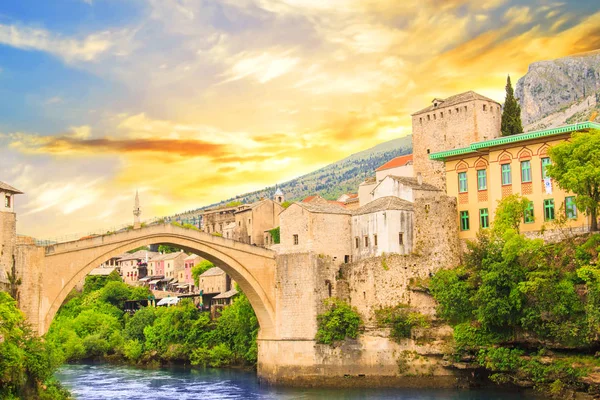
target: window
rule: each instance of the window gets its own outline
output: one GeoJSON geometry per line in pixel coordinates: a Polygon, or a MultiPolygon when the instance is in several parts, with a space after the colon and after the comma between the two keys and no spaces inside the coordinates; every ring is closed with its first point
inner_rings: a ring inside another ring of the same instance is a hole
{"type": "Polygon", "coordinates": [[[422,118],[423,117],[419,118],[420,123],[422,124],[422,118]]]}
{"type": "Polygon", "coordinates": [[[298,245],[299,241],[298,235],[296,233],[295,235],[294,233],[293,238],[294,245],[298,245]]]}
{"type": "Polygon", "coordinates": [[[350,257],[349,255],[345,255],[344,258],[344,263],[346,263],[346,264],[350,262],[350,257]]]}
{"type": "Polygon", "coordinates": [[[521,164],[521,177],[522,183],[532,182],[531,175],[531,166],[530,161],[522,161],[521,164]]]}
{"type": "Polygon", "coordinates": [[[545,200],[544,201],[544,217],[546,221],[549,221],[554,220],[555,216],[554,201],[553,199],[547,199],[545,200]]]}
{"type": "Polygon", "coordinates": [[[469,225],[469,212],[467,211],[461,211],[460,214],[460,227],[462,231],[466,231],[469,230],[470,226],[469,225]]]}
{"type": "Polygon", "coordinates": [[[468,107],[466,106],[464,106],[464,110],[467,111],[468,109],[468,107]]]}
{"type": "Polygon", "coordinates": [[[357,236],[355,239],[355,246],[358,250],[359,246],[359,239],[357,236]]]}
{"type": "Polygon", "coordinates": [[[374,246],[377,246],[378,244],[377,236],[375,233],[374,238],[374,246]]]}
{"type": "Polygon", "coordinates": [[[399,233],[399,244],[402,245],[404,244],[403,237],[403,233],[399,233]]]}
{"type": "Polygon", "coordinates": [[[487,111],[487,107],[484,103],[483,107],[483,111],[487,111]]]}
{"type": "Polygon", "coordinates": [[[577,210],[575,202],[575,197],[571,196],[565,198],[565,210],[567,218],[572,219],[576,219],[577,217],[577,210]]]}
{"type": "Polygon", "coordinates": [[[458,172],[459,186],[459,193],[462,193],[467,192],[467,173],[465,172],[460,172],[459,174],[458,172]]]}
{"type": "Polygon", "coordinates": [[[489,215],[488,210],[486,207],[485,209],[481,209],[479,210],[480,218],[480,228],[489,228],[489,215]]]}
{"type": "Polygon", "coordinates": [[[248,236],[248,244],[251,244],[251,236],[248,236]]]}
{"type": "Polygon", "coordinates": [[[456,113],[460,113],[458,112],[460,111],[458,107],[456,109],[456,113]]]}
{"type": "Polygon", "coordinates": [[[532,201],[530,201],[524,213],[524,222],[527,223],[533,223],[535,219],[534,218],[534,206],[532,201]]]}
{"type": "Polygon", "coordinates": [[[427,115],[427,120],[430,121],[431,117],[430,119],[430,115],[427,115]]]}
{"type": "Polygon", "coordinates": [[[502,181],[502,185],[509,185],[512,183],[511,174],[511,165],[509,164],[502,164],[501,167],[502,181]]]}
{"type": "Polygon", "coordinates": [[[248,225],[252,224],[251,223],[251,219],[248,219],[248,225]]]}
{"type": "Polygon", "coordinates": [[[437,118],[437,114],[434,113],[433,116],[434,120],[438,119],[437,118]]]}
{"type": "Polygon", "coordinates": [[[369,238],[370,237],[366,236],[364,238],[365,247],[369,247],[369,238]]]}
{"type": "Polygon", "coordinates": [[[480,170],[477,170],[477,174],[478,190],[486,190],[487,188],[487,171],[484,169],[480,170]]]}
{"type": "Polygon", "coordinates": [[[11,206],[11,196],[9,195],[5,195],[5,206],[6,208],[10,208],[11,206]]]}
{"type": "Polygon", "coordinates": [[[542,173],[542,179],[550,178],[549,177],[547,173],[547,166],[551,164],[551,162],[550,158],[546,157],[541,159],[542,173]]]}
{"type": "Polygon", "coordinates": [[[442,111],[440,114],[442,119],[443,117],[444,119],[444,114],[442,111]]]}

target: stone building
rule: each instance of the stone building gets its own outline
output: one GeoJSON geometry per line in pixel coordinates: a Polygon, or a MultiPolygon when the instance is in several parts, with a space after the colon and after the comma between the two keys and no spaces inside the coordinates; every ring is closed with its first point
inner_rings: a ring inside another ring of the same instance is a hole
{"type": "Polygon", "coordinates": [[[15,256],[17,235],[16,234],[16,215],[14,205],[14,196],[18,194],[24,194],[21,191],[5,183],[0,181],[0,197],[1,201],[0,206],[0,290],[8,288],[8,274],[11,270],[13,265],[13,256],[15,256]]]}
{"type": "Polygon", "coordinates": [[[335,204],[310,202],[298,202],[291,205],[280,214],[280,245],[278,249],[280,253],[300,253],[311,252],[315,254],[322,254],[331,256],[335,263],[350,262],[352,253],[351,238],[351,211],[335,204]]]}
{"type": "Polygon", "coordinates": [[[140,250],[130,254],[128,254],[120,258],[117,263],[121,273],[122,278],[126,283],[133,284],[138,282],[142,278],[146,277],[148,274],[148,266],[149,260],[160,253],[153,252],[146,250],[140,250]]]}
{"type": "Polygon", "coordinates": [[[593,129],[600,129],[600,124],[592,122],[571,125],[472,143],[467,146],[430,154],[430,158],[445,165],[446,191],[448,195],[458,200],[457,211],[454,217],[459,228],[459,238],[464,239],[474,239],[479,229],[487,229],[492,224],[498,202],[503,198],[512,194],[519,194],[528,198],[530,206],[520,227],[521,231],[527,233],[540,232],[544,226],[548,239],[552,231],[552,221],[556,220],[561,212],[566,219],[566,226],[574,231],[584,231],[589,229],[590,219],[576,208],[574,194],[563,190],[548,176],[545,169],[551,162],[548,153],[550,147],[568,140],[574,132],[583,132],[593,129]]]}
{"type": "Polygon", "coordinates": [[[149,259],[148,264],[148,275],[151,276],[164,276],[164,266],[162,263],[163,258],[166,254],[161,254],[159,253],[149,259]]]}
{"type": "Polygon", "coordinates": [[[184,261],[186,257],[187,259],[187,254],[182,251],[176,252],[167,254],[161,259],[164,264],[164,275],[165,279],[176,279],[177,275],[177,272],[184,269],[184,261]]]}
{"type": "Polygon", "coordinates": [[[364,258],[375,257],[390,253],[405,254],[411,253],[413,248],[413,204],[398,197],[389,196],[379,198],[354,211],[352,215],[353,261],[357,261],[364,258]]]}
{"type": "Polygon", "coordinates": [[[411,177],[387,176],[380,182],[375,187],[372,191],[372,195],[373,201],[383,197],[393,196],[413,203],[419,195],[417,192],[441,192],[441,190],[434,186],[423,182],[423,181],[420,175],[415,178],[411,177]]]}
{"type": "Polygon", "coordinates": [[[235,222],[235,212],[239,210],[241,206],[235,206],[231,207],[221,207],[208,210],[205,210],[203,214],[203,231],[207,233],[217,233],[222,235],[224,231],[225,226],[234,222],[235,222]]]}
{"type": "Polygon", "coordinates": [[[250,205],[241,206],[239,210],[235,213],[235,224],[234,239],[246,243],[261,246],[265,245],[264,231],[279,227],[279,215],[284,209],[279,203],[272,200],[267,199],[256,202],[250,205]]]}
{"type": "Polygon", "coordinates": [[[358,206],[362,206],[373,200],[372,191],[385,177],[390,175],[404,177],[413,177],[414,173],[413,164],[413,155],[411,154],[400,156],[395,158],[377,168],[375,172],[375,177],[366,178],[359,186],[358,191],[358,206]]]}
{"type": "Polygon", "coordinates": [[[219,294],[230,291],[233,287],[234,283],[228,274],[227,274],[221,269],[217,267],[213,267],[199,276],[198,292],[202,292],[202,302],[207,310],[210,307],[212,299],[219,294]]]}
{"type": "Polygon", "coordinates": [[[501,135],[500,130],[502,111],[500,104],[488,98],[471,91],[444,99],[436,98],[429,107],[412,114],[412,134],[414,162],[414,173],[421,173],[425,181],[445,190],[445,172],[443,162],[429,159],[429,154],[467,146],[471,143],[494,139],[501,135]]]}

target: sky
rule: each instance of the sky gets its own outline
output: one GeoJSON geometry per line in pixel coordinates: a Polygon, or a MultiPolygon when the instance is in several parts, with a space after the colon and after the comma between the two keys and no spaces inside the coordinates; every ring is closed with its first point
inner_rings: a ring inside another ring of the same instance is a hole
{"type": "Polygon", "coordinates": [[[47,239],[131,224],[135,191],[139,189],[143,220],[185,211],[294,178],[371,146],[412,133],[410,114],[429,105],[431,99],[473,90],[503,103],[506,77],[509,73],[515,82],[526,73],[530,63],[600,48],[600,7],[595,0],[561,1],[453,0],[1,0],[0,5],[0,179],[25,192],[16,199],[19,233],[47,239]]]}

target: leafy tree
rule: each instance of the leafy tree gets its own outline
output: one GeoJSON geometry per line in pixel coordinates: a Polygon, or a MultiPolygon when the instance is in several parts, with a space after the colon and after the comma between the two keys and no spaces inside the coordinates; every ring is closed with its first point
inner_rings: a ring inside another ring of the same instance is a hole
{"type": "Polygon", "coordinates": [[[0,291],[0,398],[37,398],[51,392],[55,399],[65,399],[69,397],[68,392],[61,388],[52,378],[53,373],[63,360],[58,356],[53,346],[41,340],[29,327],[22,313],[17,307],[17,303],[8,293],[0,291]]]}
{"type": "Polygon", "coordinates": [[[285,201],[281,203],[281,205],[283,208],[287,208],[294,203],[290,201],[285,201]]]}
{"type": "Polygon", "coordinates": [[[498,205],[496,209],[493,226],[493,230],[501,235],[504,232],[510,229],[519,232],[520,223],[524,220],[525,214],[530,202],[526,197],[522,197],[517,194],[513,194],[504,198],[498,202],[498,205]]]}
{"type": "Polygon", "coordinates": [[[358,337],[359,329],[362,324],[361,318],[357,311],[344,301],[332,298],[324,301],[327,307],[327,311],[317,316],[317,321],[318,327],[316,337],[317,343],[326,344],[332,344],[337,341],[345,340],[347,338],[354,339],[358,337]]]}
{"type": "Polygon", "coordinates": [[[166,244],[162,244],[158,246],[158,251],[164,254],[167,254],[181,251],[182,250],[174,246],[166,244]]]}
{"type": "Polygon", "coordinates": [[[503,136],[507,136],[522,133],[523,129],[521,119],[521,110],[517,100],[514,96],[513,88],[511,83],[510,76],[507,77],[506,94],[501,123],[501,132],[503,136]]]}
{"type": "Polygon", "coordinates": [[[594,130],[587,132],[574,133],[570,142],[564,142],[550,149],[550,156],[553,162],[548,168],[548,174],[554,179],[562,189],[570,191],[576,194],[576,204],[578,208],[591,217],[591,231],[598,231],[598,209],[600,201],[600,130],[594,130]]]}
{"type": "Polygon", "coordinates": [[[193,267],[191,271],[193,279],[194,279],[195,285],[197,288],[199,285],[199,276],[203,274],[205,272],[214,267],[215,267],[213,263],[207,260],[203,260],[198,264],[193,267]]]}
{"type": "Polygon", "coordinates": [[[110,274],[106,276],[98,275],[86,276],[84,284],[83,292],[88,293],[102,289],[108,282],[115,281],[120,282],[123,280],[118,273],[115,268],[110,274]]]}

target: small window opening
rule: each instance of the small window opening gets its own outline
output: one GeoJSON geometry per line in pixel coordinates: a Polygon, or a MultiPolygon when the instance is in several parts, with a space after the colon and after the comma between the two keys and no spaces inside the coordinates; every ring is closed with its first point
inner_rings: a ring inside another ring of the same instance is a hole
{"type": "Polygon", "coordinates": [[[365,247],[369,247],[369,237],[367,236],[364,237],[365,247]]]}
{"type": "Polygon", "coordinates": [[[484,103],[483,107],[483,111],[487,111],[487,107],[484,103]]]}
{"type": "Polygon", "coordinates": [[[295,234],[294,233],[293,238],[294,245],[298,245],[299,243],[299,239],[297,234],[295,234]]]}
{"type": "Polygon", "coordinates": [[[399,244],[401,245],[405,244],[404,243],[403,233],[399,233],[399,244]]]}
{"type": "Polygon", "coordinates": [[[377,236],[375,233],[374,238],[374,246],[378,246],[378,243],[377,236]]]}

